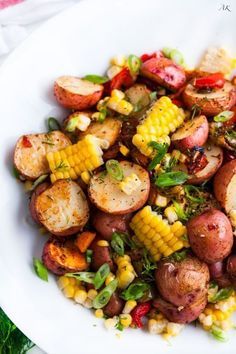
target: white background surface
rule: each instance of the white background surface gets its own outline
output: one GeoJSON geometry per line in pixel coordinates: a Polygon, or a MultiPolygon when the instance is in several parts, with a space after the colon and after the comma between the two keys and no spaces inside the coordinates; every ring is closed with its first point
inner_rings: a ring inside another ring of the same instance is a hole
{"type": "Polygon", "coordinates": [[[232,12],[221,12],[222,1],[200,0],[194,2],[187,0],[144,0],[107,0],[95,1],[88,0],[60,15],[31,36],[9,59],[0,70],[0,116],[5,122],[0,132],[1,150],[0,184],[1,188],[0,209],[1,213],[0,234],[1,239],[0,258],[0,271],[1,283],[0,302],[3,308],[19,328],[50,354],[108,354],[133,353],[140,354],[146,352],[154,354],[160,353],[193,354],[212,352],[216,354],[233,354],[236,346],[236,339],[234,333],[230,334],[230,339],[225,345],[212,340],[202,331],[190,325],[170,345],[157,336],[152,336],[136,330],[125,331],[119,340],[115,333],[107,333],[99,321],[86,310],[65,299],[58,289],[52,276],[48,284],[37,278],[32,269],[32,256],[40,257],[44,240],[35,229],[26,223],[27,207],[27,198],[24,194],[20,185],[10,176],[12,165],[11,160],[13,147],[18,136],[25,133],[43,131],[44,127],[44,119],[50,115],[63,116],[57,106],[52,94],[52,85],[54,78],[62,74],[81,75],[89,73],[103,74],[110,57],[117,53],[136,53],[151,52],[164,46],[178,47],[185,55],[187,63],[194,64],[209,45],[222,45],[232,49],[236,54],[235,30],[236,14],[236,1],[226,1],[231,7],[232,12]]]}

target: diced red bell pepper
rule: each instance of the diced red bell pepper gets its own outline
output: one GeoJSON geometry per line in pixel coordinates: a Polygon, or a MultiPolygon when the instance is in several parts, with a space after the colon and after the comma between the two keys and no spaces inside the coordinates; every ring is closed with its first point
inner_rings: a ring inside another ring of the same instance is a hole
{"type": "Polygon", "coordinates": [[[148,314],[148,313],[151,309],[151,302],[149,301],[150,302],[141,303],[136,306],[131,312],[132,322],[132,324],[138,327],[139,328],[143,327],[142,318],[143,317],[148,314]]]}
{"type": "Polygon", "coordinates": [[[127,88],[128,88],[134,84],[134,79],[131,74],[128,68],[123,68],[118,74],[114,76],[111,80],[104,84],[104,88],[105,94],[110,94],[112,90],[117,89],[121,89],[122,87],[127,88]]]}
{"type": "Polygon", "coordinates": [[[234,112],[234,114],[231,119],[228,119],[230,120],[224,122],[223,125],[225,126],[229,126],[227,127],[232,126],[235,124],[236,124],[236,106],[230,109],[230,111],[234,112]]]}
{"type": "Polygon", "coordinates": [[[223,74],[221,73],[216,73],[208,76],[197,78],[196,78],[194,82],[194,86],[197,88],[221,88],[223,87],[225,83],[225,79],[223,74]]]}
{"type": "Polygon", "coordinates": [[[164,57],[163,53],[160,51],[155,51],[157,52],[153,52],[152,54],[146,54],[146,53],[140,56],[141,61],[144,62],[152,58],[157,58],[164,57]]]}
{"type": "Polygon", "coordinates": [[[30,141],[27,136],[23,136],[22,141],[23,147],[26,148],[31,148],[32,146],[31,142],[30,141]]]}

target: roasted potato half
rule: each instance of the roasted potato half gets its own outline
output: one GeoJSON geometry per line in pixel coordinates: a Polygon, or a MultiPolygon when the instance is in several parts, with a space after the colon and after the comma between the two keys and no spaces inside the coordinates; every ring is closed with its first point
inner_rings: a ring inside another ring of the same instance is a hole
{"type": "Polygon", "coordinates": [[[148,172],[140,166],[131,162],[125,161],[121,161],[120,166],[122,170],[125,178],[133,173],[136,174],[141,182],[140,186],[130,195],[125,194],[120,187],[120,181],[118,181],[107,173],[105,176],[103,172],[100,172],[92,177],[88,188],[88,192],[91,202],[99,209],[107,213],[114,214],[126,214],[137,210],[143,206],[146,202],[148,198],[150,187],[150,181],[148,172]]]}
{"type": "Polygon", "coordinates": [[[183,98],[184,102],[189,109],[196,105],[200,108],[203,115],[210,116],[214,116],[220,113],[220,112],[229,110],[236,102],[236,87],[232,85],[229,81],[226,81],[223,88],[213,91],[209,93],[201,93],[197,90],[191,82],[186,87],[183,93],[183,98]]]}
{"type": "Polygon", "coordinates": [[[207,140],[208,136],[209,130],[208,122],[205,116],[201,115],[202,116],[196,117],[192,120],[189,120],[184,123],[182,127],[181,127],[171,136],[171,140],[175,147],[182,151],[186,151],[187,149],[191,149],[197,146],[201,146],[205,144],[207,140]]]}
{"type": "Polygon", "coordinates": [[[228,256],[231,251],[233,244],[233,234],[231,225],[229,220],[224,213],[219,210],[215,209],[211,209],[189,220],[187,224],[187,229],[190,246],[199,259],[209,264],[221,261],[228,256]]]}
{"type": "Polygon", "coordinates": [[[139,109],[141,109],[149,105],[151,101],[150,96],[151,91],[148,89],[146,85],[142,84],[135,84],[128,89],[125,92],[126,97],[131,104],[135,106],[138,106],[139,109]]]}
{"type": "Polygon", "coordinates": [[[42,259],[44,264],[48,270],[57,275],[62,275],[68,272],[76,272],[86,270],[88,267],[85,257],[78,249],[73,243],[72,241],[63,242],[57,239],[51,238],[45,244],[43,250],[42,259]]]}
{"type": "Polygon", "coordinates": [[[36,187],[32,194],[30,199],[29,208],[31,215],[32,218],[36,223],[41,224],[38,218],[37,212],[35,208],[35,203],[38,196],[47,189],[48,189],[50,185],[48,182],[45,182],[36,187]]]}
{"type": "Polygon", "coordinates": [[[232,160],[221,167],[215,175],[213,184],[214,186],[214,193],[216,198],[220,203],[222,207],[227,211],[225,212],[229,212],[236,209],[236,160],[232,160]]]}
{"type": "Polygon", "coordinates": [[[69,180],[58,180],[51,186],[45,190],[35,198],[35,209],[38,220],[49,232],[57,236],[68,236],[80,231],[87,222],[89,217],[89,207],[85,196],[81,188],[76,182],[69,180]]]}
{"type": "Polygon", "coordinates": [[[14,165],[17,170],[24,177],[29,180],[34,180],[41,176],[50,172],[48,164],[46,157],[47,153],[57,151],[71,145],[71,141],[66,135],[59,131],[53,131],[49,133],[24,135],[19,138],[16,144],[14,154],[14,165]]]}
{"type": "Polygon", "coordinates": [[[80,110],[85,110],[91,107],[97,103],[100,99],[102,95],[104,89],[102,85],[95,84],[87,80],[72,76],[62,76],[57,78],[54,84],[54,94],[57,100],[63,107],[71,109],[80,110]]]}

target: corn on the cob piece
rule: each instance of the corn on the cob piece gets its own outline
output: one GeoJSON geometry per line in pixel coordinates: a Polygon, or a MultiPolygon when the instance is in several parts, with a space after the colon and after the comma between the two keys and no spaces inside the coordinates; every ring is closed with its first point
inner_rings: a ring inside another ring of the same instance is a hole
{"type": "Polygon", "coordinates": [[[232,314],[236,309],[236,295],[234,291],[233,294],[228,298],[224,300],[218,302],[214,304],[209,303],[206,307],[203,312],[199,317],[198,319],[202,326],[205,330],[210,331],[212,327],[214,325],[222,329],[222,330],[226,330],[231,329],[234,324],[233,323],[230,318],[232,314]]]}
{"type": "Polygon", "coordinates": [[[123,92],[119,90],[112,90],[111,96],[107,102],[107,107],[119,113],[124,115],[128,115],[133,111],[133,107],[131,103],[130,103],[124,99],[125,96],[123,92]]]}
{"type": "Polygon", "coordinates": [[[132,142],[144,155],[148,156],[152,155],[153,151],[152,147],[148,147],[148,143],[152,141],[170,144],[170,139],[168,135],[170,132],[174,132],[184,121],[184,113],[182,109],[177,107],[168,97],[164,96],[157,101],[147,113],[147,115],[143,122],[137,126],[137,133],[133,137],[132,142]]]}
{"type": "Polygon", "coordinates": [[[84,139],[80,140],[79,142],[64,149],[56,152],[51,152],[47,154],[47,158],[51,172],[50,178],[52,183],[59,179],[63,179],[67,178],[76,179],[85,171],[92,171],[103,164],[102,154],[103,155],[102,147],[106,148],[105,147],[102,140],[97,138],[92,135],[86,135],[84,139]]]}
{"type": "Polygon", "coordinates": [[[116,276],[118,280],[118,287],[122,289],[124,289],[130,285],[134,279],[135,277],[135,272],[133,266],[132,266],[130,257],[127,255],[123,255],[125,256],[119,256],[115,258],[115,262],[117,265],[117,271],[116,276]]]}
{"type": "Polygon", "coordinates": [[[229,75],[234,68],[235,66],[235,62],[231,56],[230,58],[230,56],[224,48],[217,48],[213,47],[208,49],[208,50],[205,54],[199,66],[199,70],[212,73],[217,72],[221,72],[226,75],[229,75]]]}
{"type": "Polygon", "coordinates": [[[120,183],[120,188],[125,194],[130,195],[134,193],[137,188],[141,185],[141,182],[138,176],[134,173],[133,173],[130,175],[125,177],[120,183]]]}
{"type": "Polygon", "coordinates": [[[180,221],[176,222],[172,225],[169,225],[167,220],[162,219],[162,216],[153,211],[150,206],[146,206],[138,212],[131,220],[130,226],[139,240],[146,248],[152,256],[154,260],[158,261],[162,255],[166,257],[170,255],[174,252],[184,247],[183,240],[182,242],[181,238],[186,232],[186,228],[180,221]]]}

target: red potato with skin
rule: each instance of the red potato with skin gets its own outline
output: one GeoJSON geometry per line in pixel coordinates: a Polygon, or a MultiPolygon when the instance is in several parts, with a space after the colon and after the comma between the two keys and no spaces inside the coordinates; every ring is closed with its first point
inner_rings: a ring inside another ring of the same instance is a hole
{"type": "Polygon", "coordinates": [[[181,88],[185,84],[186,80],[186,76],[183,68],[174,63],[173,61],[167,58],[161,57],[163,58],[152,58],[146,61],[142,64],[140,73],[143,76],[154,81],[160,85],[165,87],[173,91],[176,91],[181,88]]]}
{"type": "Polygon", "coordinates": [[[194,217],[188,221],[187,225],[187,229],[190,246],[199,259],[209,264],[221,261],[229,255],[231,251],[233,244],[233,234],[231,225],[229,220],[224,213],[216,209],[211,209],[206,211],[198,216],[194,217]]]}
{"type": "Polygon", "coordinates": [[[196,117],[192,120],[187,121],[171,136],[171,140],[175,147],[184,152],[188,149],[191,149],[197,146],[201,146],[205,144],[207,140],[209,132],[209,129],[208,122],[205,116],[201,115],[202,116],[196,117]]]}
{"type": "Polygon", "coordinates": [[[228,259],[227,258],[227,263],[226,268],[227,272],[234,281],[236,280],[236,255],[230,255],[228,259]]]}
{"type": "Polygon", "coordinates": [[[54,94],[57,100],[63,107],[71,109],[80,110],[84,110],[88,109],[96,104],[100,99],[102,95],[104,89],[102,85],[95,84],[87,80],[72,76],[62,76],[57,78],[54,84],[54,94]]]}
{"type": "Polygon", "coordinates": [[[224,273],[224,265],[222,261],[219,261],[208,265],[209,270],[211,279],[216,279],[222,277],[224,273]]]}
{"type": "Polygon", "coordinates": [[[200,93],[196,87],[191,83],[188,84],[183,92],[183,100],[188,109],[192,109],[193,106],[196,105],[200,108],[203,115],[210,116],[214,116],[220,113],[220,112],[229,110],[235,105],[236,101],[236,87],[228,81],[226,81],[223,88],[214,90],[208,93],[200,93]]]}
{"type": "Polygon", "coordinates": [[[235,210],[236,208],[236,160],[233,160],[223,165],[217,172],[214,178],[213,186],[214,188],[214,193],[216,198],[220,203],[227,213],[231,210],[235,210]]]}
{"type": "Polygon", "coordinates": [[[111,317],[119,315],[122,311],[125,303],[124,300],[121,299],[116,292],[114,293],[113,293],[108,303],[103,309],[104,314],[109,317],[111,317]]]}
{"type": "Polygon", "coordinates": [[[37,197],[47,189],[50,185],[48,182],[45,182],[36,187],[36,188],[33,192],[30,199],[29,208],[31,215],[32,219],[37,223],[41,225],[41,224],[39,221],[36,209],[35,210],[35,205],[37,197]]]}
{"type": "Polygon", "coordinates": [[[57,239],[50,238],[45,244],[43,249],[42,260],[47,269],[53,273],[57,275],[63,275],[68,272],[77,272],[86,270],[88,268],[88,264],[86,261],[85,257],[78,249],[73,243],[72,241],[60,241],[57,239]]]}
{"type": "Polygon", "coordinates": [[[216,172],[220,167],[223,161],[223,150],[219,147],[213,145],[209,143],[204,146],[204,150],[208,163],[204,168],[195,174],[189,176],[188,181],[189,184],[197,185],[202,183],[210,179],[216,172]]]}
{"type": "Polygon", "coordinates": [[[34,210],[38,221],[51,233],[57,236],[70,236],[80,231],[88,221],[89,215],[89,209],[87,200],[81,188],[76,182],[69,180],[58,180],[52,185],[40,194],[36,196],[34,204],[34,210]]]}
{"type": "Polygon", "coordinates": [[[97,211],[93,216],[92,219],[92,223],[97,232],[101,235],[102,238],[108,241],[111,241],[112,235],[115,232],[128,232],[129,228],[129,222],[132,216],[132,214],[118,215],[114,215],[105,213],[101,211],[97,211]]]}
{"type": "Polygon", "coordinates": [[[98,243],[99,240],[101,240],[101,238],[96,238],[91,245],[90,248],[93,252],[92,257],[91,266],[94,271],[96,271],[105,263],[106,263],[110,266],[110,270],[113,271],[114,271],[114,265],[113,261],[111,257],[110,247],[108,246],[100,246],[98,243]]]}

